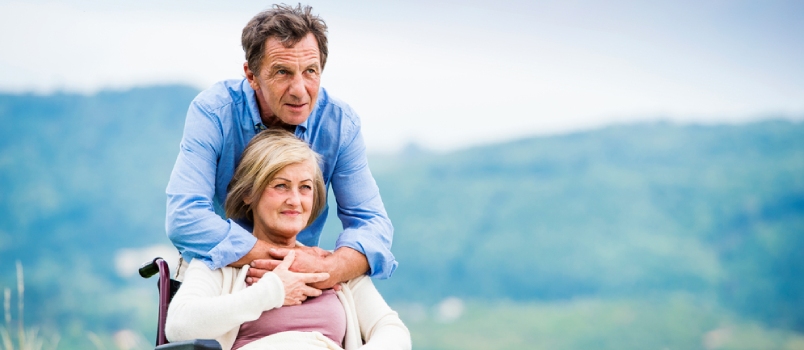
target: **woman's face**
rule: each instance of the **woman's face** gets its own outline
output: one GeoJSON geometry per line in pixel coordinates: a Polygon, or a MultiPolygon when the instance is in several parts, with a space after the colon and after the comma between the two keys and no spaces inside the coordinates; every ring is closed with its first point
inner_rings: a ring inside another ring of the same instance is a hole
{"type": "Polygon", "coordinates": [[[295,237],[306,225],[310,217],[314,199],[314,166],[309,162],[303,162],[289,165],[279,171],[266,187],[253,211],[254,215],[254,234],[265,234],[269,239],[273,237],[283,240],[293,239],[295,242],[295,237]]]}

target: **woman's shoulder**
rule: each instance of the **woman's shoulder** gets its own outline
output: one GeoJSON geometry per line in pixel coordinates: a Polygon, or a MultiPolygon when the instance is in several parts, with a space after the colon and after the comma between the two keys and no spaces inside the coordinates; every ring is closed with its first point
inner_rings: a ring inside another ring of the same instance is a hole
{"type": "Polygon", "coordinates": [[[366,275],[362,275],[357,277],[346,282],[342,283],[342,285],[352,290],[358,289],[368,285],[372,285],[373,287],[373,283],[370,277],[366,275]]]}
{"type": "Polygon", "coordinates": [[[227,266],[217,269],[210,269],[205,262],[199,259],[193,259],[189,264],[185,273],[185,281],[187,278],[210,277],[217,279],[231,278],[234,276],[238,276],[242,269],[227,266]]]}

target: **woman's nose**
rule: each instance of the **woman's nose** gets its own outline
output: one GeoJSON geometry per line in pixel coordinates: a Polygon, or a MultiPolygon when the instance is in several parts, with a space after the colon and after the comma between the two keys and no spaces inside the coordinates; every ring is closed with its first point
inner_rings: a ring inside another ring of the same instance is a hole
{"type": "Polygon", "coordinates": [[[299,189],[292,189],[288,194],[288,198],[286,199],[286,203],[290,205],[294,205],[295,206],[300,204],[300,194],[298,190],[299,189]]]}

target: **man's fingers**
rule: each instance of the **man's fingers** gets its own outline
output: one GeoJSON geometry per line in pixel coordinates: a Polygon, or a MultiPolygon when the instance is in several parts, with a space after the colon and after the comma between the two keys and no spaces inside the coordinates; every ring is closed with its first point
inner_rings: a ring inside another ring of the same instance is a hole
{"type": "Polygon", "coordinates": [[[292,264],[295,259],[295,252],[291,250],[287,254],[284,259],[284,260],[276,267],[281,269],[288,270],[292,264]]]}
{"type": "Polygon", "coordinates": [[[268,252],[271,257],[275,259],[279,259],[280,260],[285,258],[289,252],[293,251],[292,249],[280,248],[270,248],[268,252]]]}
{"type": "Polygon", "coordinates": [[[320,282],[309,284],[311,287],[322,290],[329,289],[333,289],[337,291],[340,290],[340,284],[334,282],[329,280],[325,280],[320,282]]]}

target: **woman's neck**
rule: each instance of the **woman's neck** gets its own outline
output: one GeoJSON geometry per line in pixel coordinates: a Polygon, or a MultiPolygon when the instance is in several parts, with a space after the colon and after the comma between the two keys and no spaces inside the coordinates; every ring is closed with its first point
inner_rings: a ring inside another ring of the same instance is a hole
{"type": "Polygon", "coordinates": [[[273,234],[269,231],[265,231],[258,229],[256,226],[253,233],[256,238],[267,242],[272,244],[280,248],[292,248],[296,246],[296,236],[289,238],[279,235],[273,234]]]}

